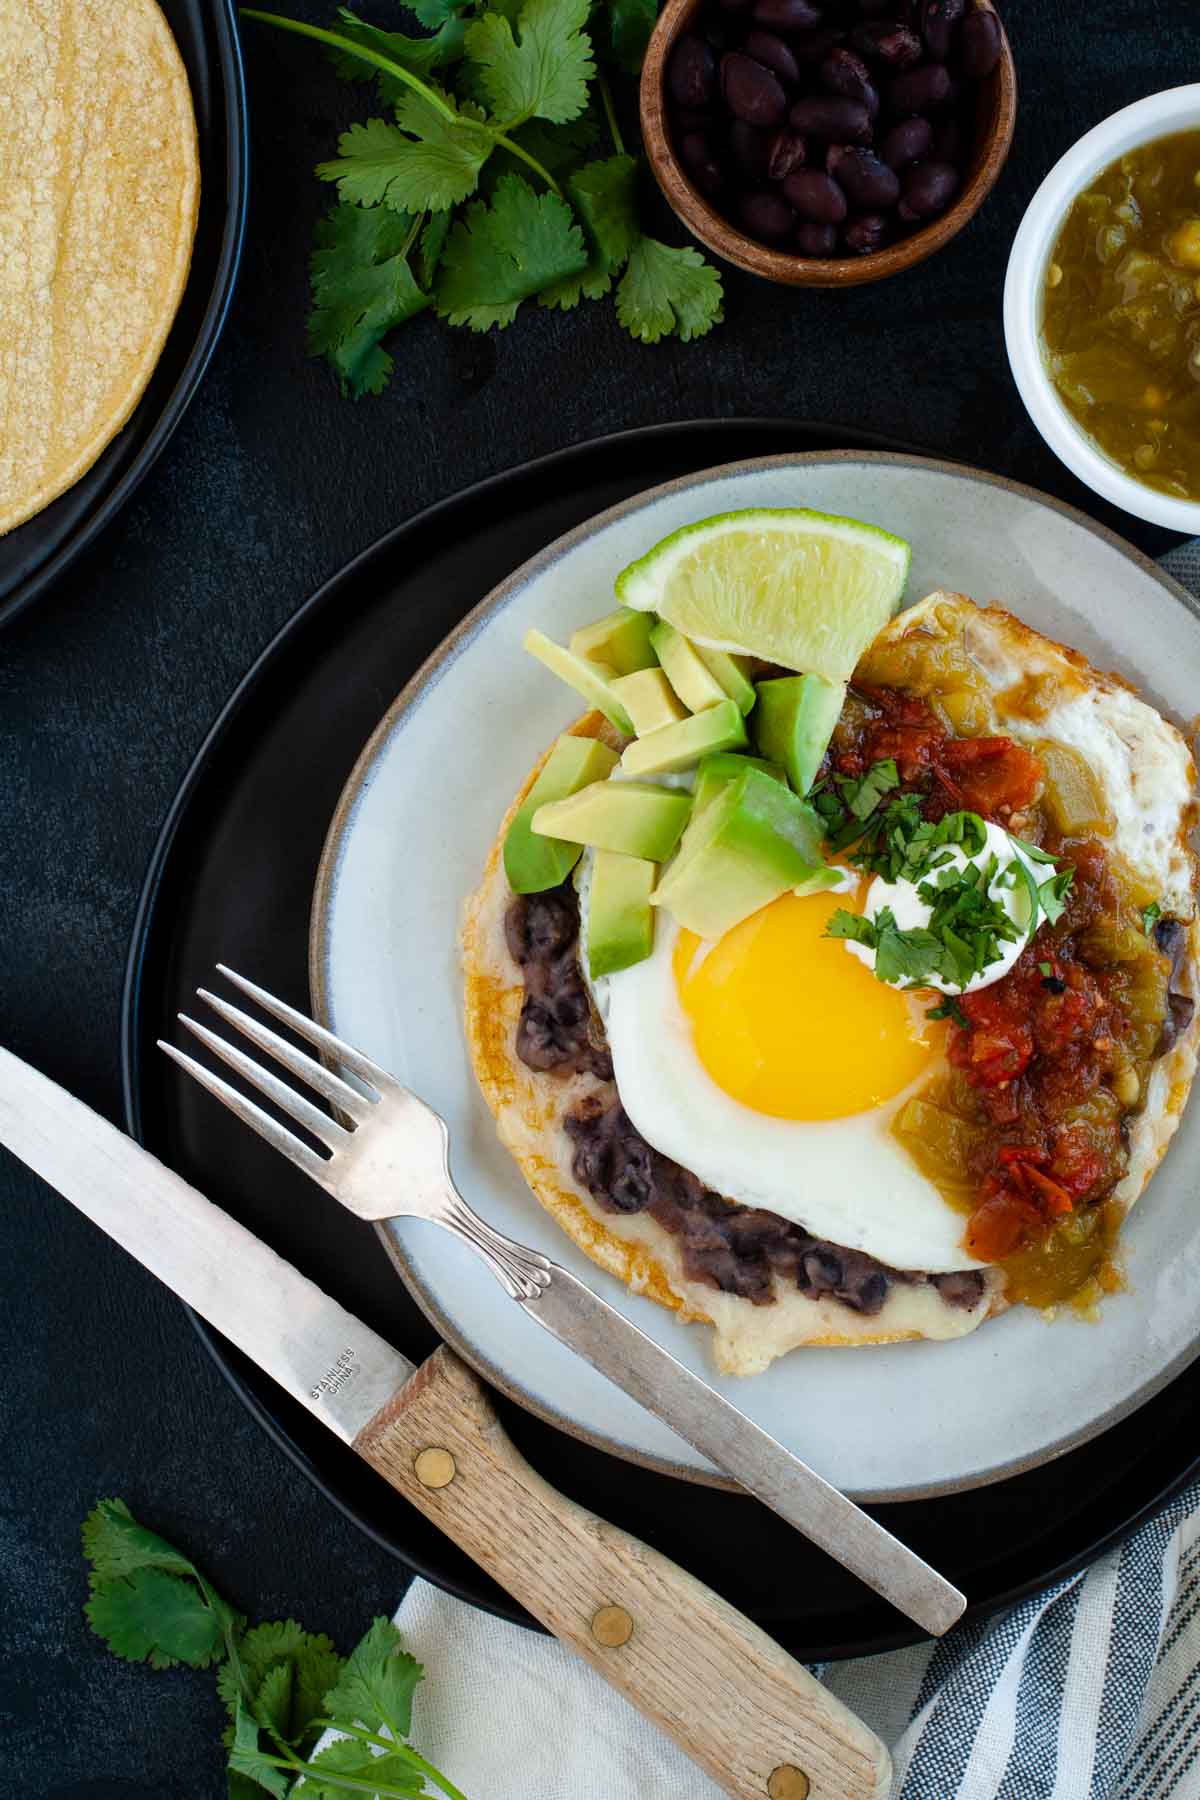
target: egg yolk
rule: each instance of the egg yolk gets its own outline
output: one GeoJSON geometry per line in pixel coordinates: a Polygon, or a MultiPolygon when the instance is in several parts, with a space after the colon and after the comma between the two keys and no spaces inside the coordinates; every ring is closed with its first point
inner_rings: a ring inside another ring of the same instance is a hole
{"type": "Polygon", "coordinates": [[[944,1030],[927,1019],[919,999],[885,986],[838,941],[823,935],[835,909],[860,910],[861,897],[825,893],[801,898],[788,894],[748,918],[713,944],[681,930],[672,955],[675,982],[700,1061],[715,1083],[734,1099],[760,1113],[795,1120],[829,1119],[867,1111],[901,1092],[921,1074],[941,1047],[944,1030]]]}

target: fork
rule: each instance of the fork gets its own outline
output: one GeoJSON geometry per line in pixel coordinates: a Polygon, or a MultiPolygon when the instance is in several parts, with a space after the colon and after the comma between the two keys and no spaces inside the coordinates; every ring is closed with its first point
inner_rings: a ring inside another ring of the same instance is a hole
{"type": "Polygon", "coordinates": [[[270,1144],[360,1219],[376,1222],[403,1216],[433,1221],[470,1246],[524,1311],[791,1524],[931,1634],[940,1635],[963,1614],[965,1597],[922,1559],[560,1264],[498,1231],[469,1207],[450,1175],[448,1127],[439,1115],[379,1065],[301,1012],[222,964],[217,969],[240,993],[340,1067],[340,1075],[238,1006],[204,988],[197,993],[219,1018],[337,1110],[335,1118],[237,1045],[184,1013],[178,1016],[187,1030],[323,1148],[320,1153],[221,1076],[161,1038],[158,1048],[270,1144]]]}

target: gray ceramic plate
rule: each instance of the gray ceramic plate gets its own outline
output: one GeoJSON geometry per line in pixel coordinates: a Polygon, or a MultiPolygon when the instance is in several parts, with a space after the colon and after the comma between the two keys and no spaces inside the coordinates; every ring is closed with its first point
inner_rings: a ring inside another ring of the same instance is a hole
{"type": "MultiPolygon", "coordinates": [[[[600,1273],[539,1209],[496,1135],[469,1068],[463,1039],[457,945],[458,916],[509,801],[537,755],[577,712],[570,693],[520,650],[522,634],[532,624],[559,638],[611,606],[615,572],[672,529],[710,514],[738,507],[804,505],[878,522],[914,544],[908,600],[942,585],[1004,604],[1028,622],[1134,682],[1148,699],[1179,720],[1193,712],[1200,664],[1200,615],[1188,596],[1121,541],[1033,491],[955,466],[886,455],[833,453],[770,458],[693,475],[624,503],[550,546],[483,600],[392,706],[358,762],[331,829],[313,907],[312,963],[315,1004],[337,1031],[393,1070],[448,1119],[456,1177],[469,1200],[503,1229],[561,1259],[680,1358],[713,1379],[704,1334],[600,1273]]],[[[717,1382],[740,1406],[843,1489],[861,1498],[909,1499],[993,1481],[1050,1459],[1123,1417],[1181,1370],[1200,1347],[1200,1214],[1196,1206],[1200,1110],[1191,1106],[1167,1159],[1125,1230],[1130,1291],[1109,1299],[1097,1324],[1014,1309],[961,1342],[796,1352],[752,1380],[717,1382]]],[[[551,1421],[614,1452],[695,1480],[714,1479],[704,1459],[527,1320],[462,1248],[431,1226],[404,1221],[387,1228],[391,1248],[418,1300],[443,1335],[494,1383],[551,1421]]]]}

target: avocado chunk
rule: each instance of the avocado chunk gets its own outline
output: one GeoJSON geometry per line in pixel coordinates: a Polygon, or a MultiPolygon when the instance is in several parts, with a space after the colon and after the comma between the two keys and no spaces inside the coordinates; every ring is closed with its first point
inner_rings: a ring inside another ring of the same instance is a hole
{"type": "Polygon", "coordinates": [[[686,709],[677,698],[661,668],[655,666],[620,677],[612,681],[612,690],[631,717],[639,738],[689,716],[686,709]]]}
{"type": "Polygon", "coordinates": [[[723,698],[719,703],[681,721],[658,730],[626,747],[621,763],[622,772],[633,776],[676,772],[693,767],[706,752],[734,750],[748,743],[744,721],[734,701],[723,698]]]}
{"type": "Polygon", "coordinates": [[[620,607],[604,617],[575,631],[569,641],[569,648],[574,655],[603,665],[620,677],[655,667],[656,658],[650,643],[650,634],[655,622],[655,615],[620,607]]]}
{"type": "Polygon", "coordinates": [[[822,867],[820,820],[812,808],[759,769],[750,768],[722,790],[693,822],[681,843],[679,855],[663,875],[650,904],[667,908],[682,927],[714,940],[776,898],[812,878],[822,867]]]}
{"type": "Polygon", "coordinates": [[[735,701],[743,715],[748,714],[756,704],[756,690],[748,675],[749,658],[695,643],[694,648],[711,675],[717,680],[727,697],[735,701]]]}
{"type": "Polygon", "coordinates": [[[703,756],[698,766],[693,795],[693,819],[714,798],[729,781],[735,779],[750,767],[757,768],[779,782],[786,783],[786,773],[780,765],[746,755],[726,752],[711,752],[703,756]]]}
{"type": "Polygon", "coordinates": [[[797,795],[809,792],[842,710],[846,690],[845,683],[831,683],[814,673],[760,682],[757,687],[758,700],[754,726],[755,744],[763,756],[782,764],[797,795]]]}
{"type": "Polygon", "coordinates": [[[531,826],[533,815],[541,806],[574,793],[592,783],[605,780],[618,760],[615,752],[595,738],[565,734],[557,740],[510,825],[503,846],[504,867],[510,887],[515,894],[535,893],[560,885],[581,856],[581,845],[534,835],[531,826]]]}
{"type": "Polygon", "coordinates": [[[523,647],[542,662],[599,711],[626,736],[634,736],[634,724],[626,709],[613,694],[611,680],[600,666],[589,662],[551,640],[538,630],[530,628],[523,639],[523,647]]]}
{"type": "Polygon", "coordinates": [[[650,642],[671,685],[689,711],[696,713],[718,704],[727,698],[724,688],[703,661],[695,645],[672,626],[661,620],[655,623],[650,634],[650,642]]]}
{"type": "Polygon", "coordinates": [[[653,949],[654,919],[650,901],[658,871],[654,861],[607,850],[596,850],[592,865],[586,926],[586,944],[589,974],[594,978],[609,975],[646,959],[653,949]]]}
{"type": "Polygon", "coordinates": [[[677,790],[625,781],[609,781],[594,784],[562,799],[543,806],[532,816],[533,833],[662,863],[672,853],[687,822],[692,804],[691,794],[677,790]]]}

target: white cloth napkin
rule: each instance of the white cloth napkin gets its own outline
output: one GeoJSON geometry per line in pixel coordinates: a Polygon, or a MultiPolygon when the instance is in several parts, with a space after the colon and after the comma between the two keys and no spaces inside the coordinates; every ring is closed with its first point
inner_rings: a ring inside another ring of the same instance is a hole
{"type": "MultiPolygon", "coordinates": [[[[1086,1572],[988,1623],[958,1627],[939,1643],[823,1668],[820,1677],[890,1745],[895,1763],[895,1800],[1200,1800],[1200,1490],[1197,1486],[1086,1572]]],[[[587,1666],[556,1642],[488,1616],[418,1580],[395,1615],[409,1647],[429,1672],[415,1700],[414,1743],[473,1800],[721,1800],[719,1789],[587,1666]]],[[[1162,559],[1169,573],[1200,595],[1199,539],[1162,559]]]]}

